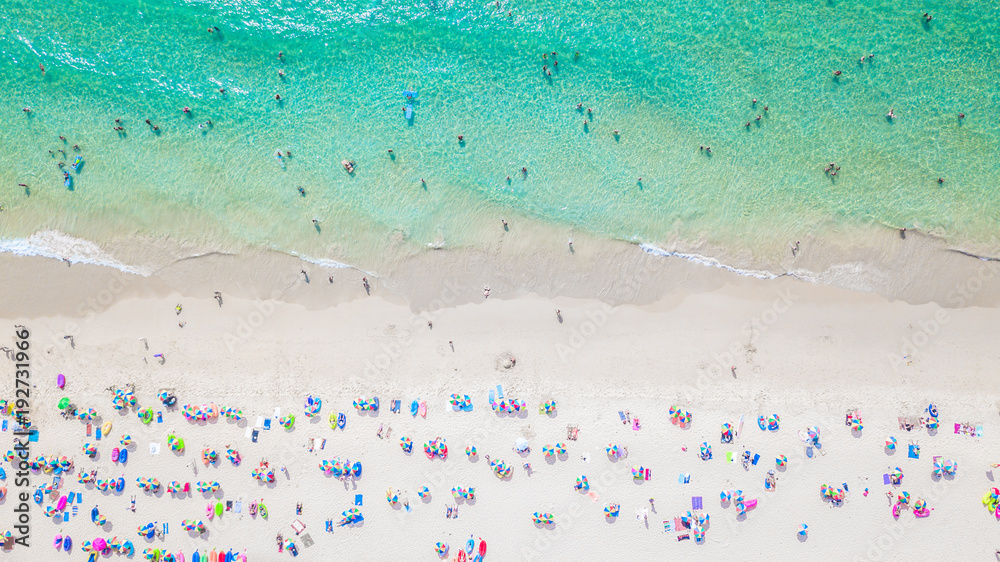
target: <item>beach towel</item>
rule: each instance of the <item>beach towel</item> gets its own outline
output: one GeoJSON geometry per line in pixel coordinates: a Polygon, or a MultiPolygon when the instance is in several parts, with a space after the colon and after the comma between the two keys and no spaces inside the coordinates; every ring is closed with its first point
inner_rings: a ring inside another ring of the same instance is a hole
{"type": "Polygon", "coordinates": [[[674,530],[673,527],[673,523],[670,521],[663,521],[664,531],[665,532],[671,532],[674,530]]]}
{"type": "Polygon", "coordinates": [[[961,427],[960,423],[955,423],[954,426],[954,432],[955,434],[959,434],[960,432],[960,427],[961,427]]]}
{"type": "Polygon", "coordinates": [[[673,520],[673,526],[675,530],[679,532],[680,531],[685,528],[685,526],[681,518],[677,517],[676,516],[673,520]]]}
{"type": "Polygon", "coordinates": [[[889,474],[883,474],[883,481],[884,485],[889,485],[891,481],[889,474]]]}
{"type": "Polygon", "coordinates": [[[419,406],[419,402],[415,399],[411,404],[411,415],[415,417],[417,414],[419,406]]]}
{"type": "Polygon", "coordinates": [[[401,401],[397,399],[392,401],[391,410],[391,412],[396,413],[400,413],[401,407],[401,401]]]}
{"type": "Polygon", "coordinates": [[[690,483],[690,477],[691,477],[689,473],[681,473],[679,476],[678,482],[682,484],[685,484],[690,483]]]}
{"type": "Polygon", "coordinates": [[[641,427],[640,422],[638,418],[633,418],[632,425],[632,429],[638,431],[641,427]]]}
{"type": "Polygon", "coordinates": [[[752,464],[755,466],[756,466],[760,458],[760,456],[759,454],[755,454],[752,460],[752,464]]]}
{"type": "Polygon", "coordinates": [[[734,454],[732,451],[728,451],[727,453],[726,451],[726,462],[728,463],[732,463],[734,459],[734,454]]]}
{"type": "Polygon", "coordinates": [[[811,447],[806,447],[806,454],[808,458],[812,458],[813,456],[813,448],[811,447]]]}
{"type": "Polygon", "coordinates": [[[362,506],[363,504],[363,495],[361,494],[356,494],[355,497],[354,504],[357,506],[362,506]]]}
{"type": "Polygon", "coordinates": [[[908,446],[908,458],[919,459],[920,450],[919,445],[912,445],[912,444],[908,446]]]}
{"type": "Polygon", "coordinates": [[[703,509],[703,498],[699,496],[693,496],[692,499],[692,510],[699,510],[703,509]]]}
{"type": "Polygon", "coordinates": [[[498,384],[496,387],[498,399],[503,400],[504,396],[501,385],[498,384]]]}
{"type": "Polygon", "coordinates": [[[983,426],[981,425],[977,425],[976,427],[975,436],[978,437],[982,437],[983,431],[983,426]]]}
{"type": "Polygon", "coordinates": [[[620,410],[618,413],[623,424],[626,423],[626,420],[624,412],[620,410]]]}
{"type": "Polygon", "coordinates": [[[496,401],[495,396],[495,392],[492,388],[489,391],[489,402],[491,405],[495,405],[496,401]]]}

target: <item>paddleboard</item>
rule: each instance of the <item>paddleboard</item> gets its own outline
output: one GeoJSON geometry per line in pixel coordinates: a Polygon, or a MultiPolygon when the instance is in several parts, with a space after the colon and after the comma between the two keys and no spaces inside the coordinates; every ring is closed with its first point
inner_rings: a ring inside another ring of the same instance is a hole
{"type": "Polygon", "coordinates": [[[68,500],[67,496],[61,496],[57,504],[57,509],[60,511],[64,510],[66,506],[68,500]]]}
{"type": "Polygon", "coordinates": [[[123,492],[125,484],[124,478],[120,477],[117,481],[115,487],[115,491],[118,492],[123,492]]]}
{"type": "Polygon", "coordinates": [[[120,449],[118,448],[113,448],[111,458],[112,462],[117,462],[119,458],[120,453],[120,449]]]}
{"type": "Polygon", "coordinates": [[[411,119],[413,115],[413,106],[409,104],[408,103],[405,107],[405,118],[407,119],[411,119]]]}
{"type": "Polygon", "coordinates": [[[109,435],[111,434],[112,426],[112,421],[108,421],[104,423],[102,427],[102,431],[104,435],[109,435]]]}
{"type": "Polygon", "coordinates": [[[72,546],[72,541],[71,537],[67,536],[63,538],[63,547],[65,552],[69,552],[71,550],[72,546]]]}
{"type": "Polygon", "coordinates": [[[122,448],[119,453],[118,462],[122,463],[122,464],[126,463],[128,454],[127,449],[122,448]]]}
{"type": "Polygon", "coordinates": [[[217,552],[213,549],[209,554],[208,556],[209,562],[217,562],[218,556],[217,552]]]}
{"type": "Polygon", "coordinates": [[[65,384],[65,376],[62,374],[58,374],[57,377],[57,387],[61,389],[64,388],[65,384]]]}
{"type": "Polygon", "coordinates": [[[201,557],[198,551],[197,550],[192,554],[191,561],[192,562],[201,562],[201,557]]]}
{"type": "Polygon", "coordinates": [[[215,513],[217,516],[221,516],[224,510],[224,507],[221,501],[217,503],[215,507],[215,513]]]}
{"type": "Polygon", "coordinates": [[[479,556],[484,557],[486,553],[487,548],[486,544],[484,540],[480,539],[479,548],[479,556]]]}
{"type": "Polygon", "coordinates": [[[185,558],[183,552],[178,552],[175,556],[175,558],[176,562],[185,562],[185,558]]]}
{"type": "Polygon", "coordinates": [[[475,548],[475,542],[471,537],[467,542],[466,547],[465,549],[468,554],[472,554],[475,548]]]}
{"type": "Polygon", "coordinates": [[[417,415],[419,407],[419,402],[415,399],[411,404],[411,415],[415,417],[417,415]]]}
{"type": "Polygon", "coordinates": [[[421,402],[419,406],[419,413],[422,417],[426,417],[427,409],[426,402],[421,402]]]}
{"type": "Polygon", "coordinates": [[[134,553],[134,545],[130,540],[126,540],[121,547],[121,553],[127,556],[132,556],[134,553]]]}
{"type": "Polygon", "coordinates": [[[337,421],[337,427],[343,430],[346,424],[346,415],[343,413],[339,413],[338,416],[337,421]]]}
{"type": "Polygon", "coordinates": [[[266,519],[268,516],[268,512],[266,507],[263,503],[259,503],[258,505],[258,509],[260,514],[262,518],[266,519]]]}

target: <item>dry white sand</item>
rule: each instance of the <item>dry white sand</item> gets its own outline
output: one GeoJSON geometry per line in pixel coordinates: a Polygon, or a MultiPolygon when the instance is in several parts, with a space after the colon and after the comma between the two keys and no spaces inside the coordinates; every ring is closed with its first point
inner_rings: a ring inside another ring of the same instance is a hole
{"type": "MultiPolygon", "coordinates": [[[[8,560],[56,559],[50,543],[59,531],[80,543],[98,536],[185,552],[244,548],[250,560],[279,560],[275,536],[294,537],[302,560],[435,560],[434,542],[448,542],[453,558],[470,535],[488,541],[488,560],[763,557],[857,559],[993,559],[997,522],[979,501],[994,482],[989,463],[1000,462],[996,377],[998,312],[993,308],[945,309],[936,304],[913,305],[790,280],[756,281],[719,273],[711,292],[675,291],[644,306],[609,306],[596,300],[505,295],[482,299],[482,285],[435,286],[417,312],[379,287],[367,298],[352,279],[352,292],[331,307],[228,296],[220,308],[203,278],[198,298],[139,281],[104,304],[105,279],[84,267],[65,274],[101,279],[89,285],[39,276],[51,300],[37,305],[63,314],[5,314],[3,345],[11,346],[14,323],[30,328],[33,371],[32,418],[42,432],[30,454],[70,455],[80,469],[127,480],[125,493],[103,493],[65,477],[62,492],[83,492],[80,514],[58,525],[31,502],[31,547],[14,546],[8,560]],[[243,511],[207,521],[204,495],[143,494],[133,483],[139,475],[183,482],[218,480],[222,501],[243,501],[243,511]],[[213,402],[243,408],[247,421],[193,424],[155,400],[160,389],[174,389],[180,404],[213,402]],[[678,540],[662,523],[691,510],[691,496],[702,496],[710,521],[703,544],[678,540]],[[64,396],[114,422],[112,437],[99,441],[86,437],[84,422],[61,419],[55,404],[64,396]],[[134,413],[115,412],[107,388],[134,384],[140,404],[163,412],[163,423],[141,424],[134,413]],[[297,414],[295,429],[261,431],[258,444],[244,437],[246,426],[277,409],[297,414]],[[339,456],[363,462],[363,477],[347,485],[318,471],[318,462],[339,456]],[[897,416],[920,415],[930,401],[940,409],[942,429],[936,434],[898,429],[897,416]],[[905,491],[934,508],[931,517],[917,520],[908,509],[895,521],[886,492],[905,491]],[[529,405],[520,416],[497,415],[490,409],[486,393],[496,385],[529,405]],[[324,522],[353,506],[354,494],[363,494],[364,525],[325,532],[324,522]],[[243,454],[243,465],[205,466],[198,461],[203,446],[224,452],[228,444],[243,454]],[[736,488],[759,502],[744,518],[720,504],[719,491],[736,488]],[[261,458],[288,470],[272,485],[259,485],[249,474],[261,458]],[[809,459],[796,431],[815,425],[822,429],[822,452],[809,459]],[[445,518],[453,486],[474,486],[476,502],[459,502],[459,518],[445,518]],[[111,450],[124,432],[137,442],[125,467],[110,462],[111,450]],[[446,437],[451,453],[446,461],[426,459],[421,450],[425,440],[446,437]],[[819,495],[822,484],[850,486],[844,505],[833,507],[819,495]],[[169,522],[169,535],[149,542],[136,536],[138,524],[169,522]],[[932,456],[958,461],[955,478],[932,479],[932,456]],[[744,417],[744,429],[733,444],[720,444],[720,425],[744,417]],[[378,395],[383,409],[376,415],[355,413],[351,400],[378,395]],[[694,414],[687,430],[671,424],[667,409],[676,403],[694,414]],[[453,392],[473,397],[474,412],[450,412],[446,401],[453,392]],[[510,480],[496,479],[483,456],[487,454],[514,466],[510,480]],[[724,458],[746,448],[762,458],[748,470],[724,458]],[[777,491],[764,491],[764,477],[783,453],[789,465],[777,471],[777,491]],[[854,435],[843,423],[848,408],[861,409],[865,428],[854,435]],[[309,392],[324,400],[320,417],[304,417],[303,400],[309,392]],[[185,518],[206,519],[209,532],[200,537],[180,529],[185,518]],[[782,419],[778,432],[760,431],[755,418],[776,412],[782,419]],[[905,474],[902,487],[883,486],[881,475],[897,465],[905,474]],[[981,424],[983,438],[953,434],[954,422],[981,424]],[[385,502],[388,487],[404,491],[410,512],[385,502]],[[604,452],[609,442],[628,446],[628,457],[613,463],[604,452]],[[268,520],[246,514],[249,502],[263,499],[270,508],[268,520]],[[187,442],[184,454],[169,452],[166,441],[172,429],[187,442]],[[544,459],[541,447],[564,441],[568,455],[544,459]],[[307,548],[289,525],[299,518],[315,544],[307,548]],[[90,509],[97,504],[110,521],[102,530],[90,522],[90,509]],[[527,437],[533,449],[525,458],[511,451],[516,437],[527,437]],[[554,514],[554,526],[535,526],[530,519],[535,510],[554,514]],[[428,401],[427,419],[408,415],[414,398],[428,401]],[[572,489],[579,475],[587,475],[596,499],[572,489]],[[347,412],[346,430],[330,429],[327,414],[347,412]],[[608,501],[621,504],[621,517],[609,522],[601,511],[608,501]],[[619,422],[619,409],[641,418],[640,431],[619,422]],[[558,403],[557,415],[539,415],[538,404],[549,397],[558,403]],[[650,481],[632,480],[634,463],[652,469],[650,481]],[[704,440],[713,446],[714,459],[700,461],[697,448],[704,440]],[[98,443],[99,456],[92,461],[80,452],[84,442],[98,443]],[[899,438],[900,448],[890,456],[882,445],[889,434],[899,438]],[[919,461],[905,455],[911,439],[922,447],[919,461]],[[324,450],[306,450],[311,437],[327,439],[324,450]],[[403,435],[415,441],[412,456],[398,447],[403,435]],[[579,425],[579,440],[566,440],[567,424],[579,425]],[[403,413],[389,413],[391,399],[403,400],[403,413]],[[466,445],[478,447],[478,462],[465,457],[466,445]],[[415,495],[424,484],[432,490],[429,502],[415,495]],[[58,372],[69,380],[64,391],[54,387],[58,372]],[[807,540],[796,535],[800,522],[810,525],[807,540]],[[635,517],[655,499],[646,523],[635,517]],[[679,473],[691,473],[690,484],[678,483],[679,473]],[[148,453],[153,442],[162,444],[158,456],[148,453]]],[[[11,468],[6,462],[8,497],[0,506],[0,528],[13,528],[16,492],[11,468]]],[[[14,365],[3,357],[2,396],[13,397],[14,365]]],[[[7,294],[12,311],[32,308],[7,294]]],[[[332,290],[314,281],[299,292],[332,290]]],[[[32,473],[32,488],[53,477],[32,473]]]]}

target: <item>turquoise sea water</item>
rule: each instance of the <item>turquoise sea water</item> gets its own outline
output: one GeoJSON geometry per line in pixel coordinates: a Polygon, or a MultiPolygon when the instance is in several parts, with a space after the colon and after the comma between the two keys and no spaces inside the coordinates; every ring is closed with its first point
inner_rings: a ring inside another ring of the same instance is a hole
{"type": "Polygon", "coordinates": [[[420,1],[162,1],[76,0],[59,3],[11,0],[0,19],[0,238],[22,237],[47,227],[96,241],[136,233],[214,244],[250,243],[342,260],[435,245],[475,246],[497,233],[500,216],[530,219],[617,239],[659,242],[678,236],[757,250],[812,231],[872,223],[927,228],[961,239],[995,243],[1000,199],[1000,100],[994,66],[1000,55],[1000,7],[988,1],[601,1],[420,1]],[[67,191],[57,162],[72,163],[76,143],[85,163],[67,191]],[[402,115],[405,89],[419,90],[411,121],[402,115]],[[822,171],[832,161],[842,168],[834,181],[822,171]],[[343,158],[357,163],[353,177],[341,168],[343,158]],[[292,151],[282,166],[275,150],[292,151]],[[161,129],[155,135],[143,121],[148,118],[161,129]],[[126,133],[112,130],[118,117],[126,133]]]}

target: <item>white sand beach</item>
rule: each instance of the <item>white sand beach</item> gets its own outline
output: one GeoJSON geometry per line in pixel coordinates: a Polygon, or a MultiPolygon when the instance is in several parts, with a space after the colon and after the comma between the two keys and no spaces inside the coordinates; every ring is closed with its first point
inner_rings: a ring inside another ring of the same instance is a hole
{"type": "MultiPolygon", "coordinates": [[[[302,560],[435,560],[435,542],[449,543],[452,561],[471,536],[489,544],[486,560],[605,559],[831,558],[836,560],[993,559],[997,520],[980,501],[997,484],[991,464],[999,462],[997,308],[911,303],[788,279],[757,280],[683,261],[651,275],[609,272],[597,286],[633,288],[631,299],[537,295],[497,281],[484,299],[483,280],[461,275],[448,282],[429,281],[420,298],[402,294],[380,277],[371,276],[371,296],[361,287],[362,272],[309,267],[309,284],[285,261],[280,276],[237,287],[204,262],[190,272],[144,277],[38,258],[4,256],[3,346],[14,348],[16,324],[30,330],[31,420],[40,433],[29,454],[73,457],[75,468],[40,505],[30,500],[30,548],[16,544],[3,555],[8,560],[55,560],[54,535],[73,537],[73,560],[87,559],[79,545],[95,538],[131,540],[137,549],[160,548],[190,558],[195,551],[244,551],[248,560],[281,560],[275,536],[293,540],[302,560]],[[113,423],[113,432],[99,441],[86,433],[86,421],[62,419],[57,404],[63,397],[113,423]],[[187,421],[180,406],[210,404],[242,409],[244,420],[187,421]],[[151,407],[163,420],[143,425],[133,409],[114,410],[111,389],[132,386],[140,407],[151,407]],[[692,510],[692,497],[703,497],[704,541],[696,541],[689,529],[664,531],[664,525],[692,510]],[[320,471],[319,462],[340,457],[363,463],[361,477],[343,482],[320,471]],[[490,408],[489,393],[497,387],[527,404],[520,414],[499,414],[490,408]],[[926,417],[929,403],[939,409],[940,429],[900,429],[900,416],[926,417]],[[95,469],[99,478],[125,478],[123,493],[102,492],[76,478],[95,469]],[[69,493],[82,494],[57,523],[44,509],[69,493]],[[448,440],[448,460],[426,458],[422,445],[437,436],[448,440]],[[743,515],[719,496],[730,489],[758,502],[743,515]],[[821,446],[808,457],[798,431],[818,426],[821,446]],[[110,459],[123,433],[135,440],[125,466],[110,459]],[[364,523],[339,527],[342,512],[355,506],[359,494],[364,523]],[[276,482],[263,485],[250,475],[263,459],[275,471],[276,482]],[[241,509],[208,519],[205,507],[218,501],[239,503],[241,509]],[[954,475],[932,476],[935,456],[958,463],[954,475]],[[743,419],[742,429],[730,444],[720,443],[720,427],[743,419]],[[453,411],[448,401],[452,393],[471,396],[473,411],[453,411]],[[356,412],[353,399],[379,397],[379,412],[356,412]],[[305,417],[302,405],[309,394],[322,399],[319,416],[305,417]],[[152,521],[169,533],[146,540],[135,529],[152,521]],[[671,422],[672,405],[693,414],[686,430],[671,422]],[[156,477],[163,487],[155,494],[137,489],[138,477],[156,477]],[[846,490],[838,506],[821,496],[823,484],[846,490]],[[510,478],[495,477],[486,456],[512,467],[510,478]],[[855,408],[863,418],[863,430],[851,432],[844,415],[855,408]],[[900,486],[884,485],[882,476],[898,466],[905,476],[900,486]],[[197,481],[218,481],[222,488],[212,495],[194,492],[197,481]],[[759,430],[758,416],[779,415],[777,431],[759,430]],[[255,444],[246,434],[260,419],[272,419],[255,444]],[[220,452],[217,466],[205,466],[200,459],[204,447],[220,452]],[[981,436],[954,433],[956,422],[981,426],[981,436]],[[171,432],[185,440],[184,453],[173,453],[166,443],[171,432]],[[182,530],[184,519],[204,520],[205,534],[182,530]],[[891,507],[904,490],[912,499],[895,519],[891,507]],[[662,283],[647,300],[645,288],[667,274],[684,282],[662,283]],[[475,488],[475,501],[454,499],[455,486],[475,488]],[[191,494],[165,493],[169,482],[191,483],[191,494]],[[163,407],[156,395],[165,390],[177,396],[177,408],[163,407]],[[328,414],[345,412],[346,428],[331,429],[328,414]],[[267,503],[268,518],[248,514],[253,501],[267,503]],[[613,460],[605,451],[610,443],[627,448],[627,455],[613,460]],[[426,401],[426,417],[409,415],[413,400],[426,401]],[[542,450],[562,442],[567,454],[546,458],[542,450]],[[553,514],[553,525],[533,524],[535,511],[553,514]],[[89,516],[96,505],[109,522],[98,528],[89,516]],[[285,431],[275,417],[295,414],[294,428],[285,431]],[[512,449],[517,438],[527,439],[531,452],[519,454],[512,449]],[[573,488],[578,476],[587,476],[591,495],[573,488]],[[913,505],[925,500],[930,516],[916,518],[913,505]],[[605,518],[604,506],[620,504],[619,518],[605,518]],[[224,457],[228,447],[240,452],[238,468],[224,457]],[[740,463],[744,451],[760,455],[757,465],[740,463]],[[638,428],[621,423],[619,410],[640,421],[638,428]],[[648,480],[631,476],[636,464],[650,470],[648,480]],[[699,458],[701,443],[712,445],[713,459],[699,458]],[[554,414],[540,414],[540,403],[555,400],[554,414]],[[764,489],[768,470],[775,470],[776,489],[764,489]],[[82,454],[83,443],[97,445],[94,460],[82,454]],[[386,502],[387,488],[398,491],[401,504],[386,502]],[[400,450],[402,437],[413,439],[412,455],[400,450]],[[907,458],[910,442],[920,445],[919,459],[907,458]],[[894,453],[884,447],[888,435],[899,440],[894,453]],[[566,439],[569,425],[579,427],[578,440],[566,439]],[[447,507],[458,505],[458,517],[446,518],[447,507]],[[299,536],[290,525],[297,520],[306,526],[299,536]],[[396,398],[403,404],[400,414],[389,411],[396,398]],[[57,374],[65,374],[65,389],[56,388],[57,374]],[[416,494],[427,485],[429,500],[416,494]]],[[[0,526],[15,533],[17,497],[53,480],[53,474],[30,470],[30,486],[15,485],[15,468],[5,461],[7,497],[0,505],[0,526]]],[[[0,355],[2,398],[14,399],[15,364],[0,355]]],[[[993,267],[966,288],[972,299],[995,289],[993,267]]]]}

